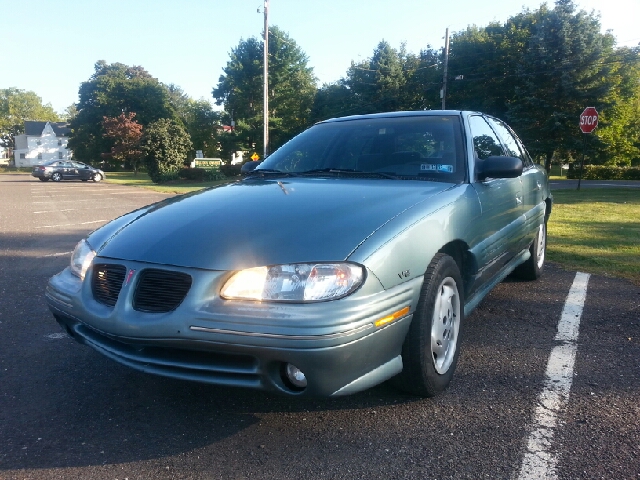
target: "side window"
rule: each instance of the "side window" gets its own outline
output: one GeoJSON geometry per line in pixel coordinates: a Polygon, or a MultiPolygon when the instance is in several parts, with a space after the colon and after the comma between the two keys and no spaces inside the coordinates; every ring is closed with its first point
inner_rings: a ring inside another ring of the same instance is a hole
{"type": "Polygon", "coordinates": [[[482,116],[471,116],[469,120],[472,135],[475,154],[477,158],[482,160],[495,155],[500,156],[505,155],[500,141],[494,132],[482,116]]]}
{"type": "Polygon", "coordinates": [[[514,137],[522,152],[523,152],[524,158],[523,158],[525,165],[525,167],[529,167],[534,165],[534,162],[526,148],[524,146],[522,142],[516,134],[512,132],[514,137]]]}
{"type": "Polygon", "coordinates": [[[490,118],[487,120],[494,128],[502,140],[508,155],[515,157],[520,158],[525,166],[531,166],[532,163],[525,149],[515,136],[508,126],[498,119],[490,118]]]}

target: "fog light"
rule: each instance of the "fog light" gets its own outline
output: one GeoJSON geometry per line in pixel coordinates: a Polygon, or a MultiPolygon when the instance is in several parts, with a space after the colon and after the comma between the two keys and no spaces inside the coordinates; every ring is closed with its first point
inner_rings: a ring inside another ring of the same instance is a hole
{"type": "Polygon", "coordinates": [[[285,372],[287,380],[296,388],[305,388],[307,385],[307,381],[305,376],[303,372],[299,368],[294,365],[287,363],[285,367],[285,372]]]}

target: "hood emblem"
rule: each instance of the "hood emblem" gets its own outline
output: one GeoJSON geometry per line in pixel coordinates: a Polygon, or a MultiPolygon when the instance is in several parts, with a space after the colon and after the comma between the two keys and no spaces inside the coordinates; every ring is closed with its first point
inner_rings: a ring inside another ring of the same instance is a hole
{"type": "Polygon", "coordinates": [[[125,285],[128,285],[135,272],[135,270],[134,269],[130,269],[128,273],[125,281],[125,285]]]}

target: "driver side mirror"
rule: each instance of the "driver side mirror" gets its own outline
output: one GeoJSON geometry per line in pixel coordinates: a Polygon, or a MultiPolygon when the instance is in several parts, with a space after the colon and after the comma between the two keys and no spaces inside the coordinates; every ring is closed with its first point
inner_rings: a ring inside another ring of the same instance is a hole
{"type": "Polygon", "coordinates": [[[490,156],[483,160],[478,160],[476,163],[478,180],[483,181],[488,178],[516,178],[520,176],[523,170],[523,163],[521,159],[516,157],[500,156],[490,156]]]}

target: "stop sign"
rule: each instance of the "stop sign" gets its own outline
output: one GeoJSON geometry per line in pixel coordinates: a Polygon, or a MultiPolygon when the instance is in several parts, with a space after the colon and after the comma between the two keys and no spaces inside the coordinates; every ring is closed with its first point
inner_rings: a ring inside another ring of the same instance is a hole
{"type": "Polygon", "coordinates": [[[598,124],[598,113],[594,107],[587,107],[580,116],[580,130],[584,133],[592,133],[598,124]]]}

